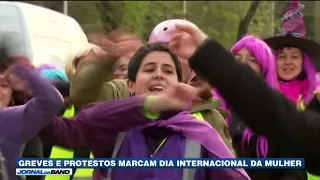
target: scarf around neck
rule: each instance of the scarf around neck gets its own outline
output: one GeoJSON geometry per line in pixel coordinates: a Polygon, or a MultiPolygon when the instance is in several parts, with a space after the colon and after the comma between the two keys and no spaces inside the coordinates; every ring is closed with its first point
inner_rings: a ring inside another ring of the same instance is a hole
{"type": "Polygon", "coordinates": [[[294,80],[287,82],[281,81],[279,84],[280,89],[283,94],[290,100],[296,104],[297,104],[299,100],[299,96],[305,96],[307,92],[307,90],[308,84],[307,79],[305,79],[301,81],[294,79],[294,80]]]}

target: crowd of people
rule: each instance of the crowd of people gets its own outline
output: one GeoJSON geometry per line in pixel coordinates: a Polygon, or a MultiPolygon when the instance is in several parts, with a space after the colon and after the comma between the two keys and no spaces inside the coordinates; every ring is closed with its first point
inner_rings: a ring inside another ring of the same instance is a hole
{"type": "Polygon", "coordinates": [[[0,151],[0,171],[2,180],[17,180],[21,179],[34,180],[101,180],[105,179],[118,180],[130,179],[135,180],[147,179],[190,180],[320,180],[319,130],[320,124],[320,101],[319,86],[316,75],[320,67],[320,45],[305,38],[305,31],[302,16],[295,16],[294,12],[302,10],[301,5],[298,1],[289,1],[289,11],[284,15],[282,31],[276,36],[264,39],[251,35],[245,35],[229,51],[212,38],[207,36],[192,22],[177,19],[161,22],[151,32],[149,40],[146,44],[136,35],[118,30],[90,38],[87,45],[69,54],[65,71],[60,70],[51,64],[45,64],[35,67],[25,58],[19,55],[10,56],[6,53],[7,49],[1,48],[0,74],[0,121],[2,125],[0,151]],[[74,169],[72,176],[15,176],[15,159],[21,157],[36,158],[202,158],[305,158],[305,170],[291,169],[281,170],[263,169],[259,170],[231,168],[219,169],[74,169]]]}

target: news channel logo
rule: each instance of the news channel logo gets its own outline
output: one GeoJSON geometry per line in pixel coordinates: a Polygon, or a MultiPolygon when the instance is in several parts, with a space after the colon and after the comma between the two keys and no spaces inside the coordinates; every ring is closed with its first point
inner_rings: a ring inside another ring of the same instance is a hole
{"type": "Polygon", "coordinates": [[[36,168],[28,168],[24,169],[18,168],[16,170],[16,175],[20,176],[31,175],[58,175],[56,176],[63,175],[72,175],[72,169],[50,169],[42,168],[44,169],[36,168]]]}

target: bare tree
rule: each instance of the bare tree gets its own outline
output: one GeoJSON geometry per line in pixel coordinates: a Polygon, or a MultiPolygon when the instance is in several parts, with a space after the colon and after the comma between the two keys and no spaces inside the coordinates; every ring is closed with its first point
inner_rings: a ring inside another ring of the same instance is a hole
{"type": "Polygon", "coordinates": [[[248,31],[248,27],[258,7],[261,1],[253,1],[245,16],[241,21],[239,25],[237,37],[237,41],[241,39],[247,32],[248,31]]]}
{"type": "Polygon", "coordinates": [[[40,6],[50,9],[57,11],[62,13],[63,11],[63,1],[21,1],[19,2],[24,2],[40,6]]]}
{"type": "Polygon", "coordinates": [[[119,3],[118,6],[115,6],[115,3],[110,1],[96,1],[96,6],[100,15],[100,18],[103,24],[103,27],[105,31],[109,32],[115,29],[119,28],[119,19],[121,15],[122,9],[123,7],[120,5],[123,4],[121,1],[115,2],[117,3],[119,3]]]}

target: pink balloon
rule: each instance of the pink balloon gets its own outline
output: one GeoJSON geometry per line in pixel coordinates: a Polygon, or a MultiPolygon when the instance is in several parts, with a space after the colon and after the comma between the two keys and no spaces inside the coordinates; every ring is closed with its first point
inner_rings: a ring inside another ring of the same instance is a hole
{"type": "Polygon", "coordinates": [[[154,28],[150,35],[148,43],[163,42],[167,43],[168,42],[170,41],[170,33],[174,31],[175,29],[175,24],[182,24],[186,23],[195,26],[194,24],[189,21],[181,19],[174,19],[170,20],[167,20],[160,23],[154,28]]]}

